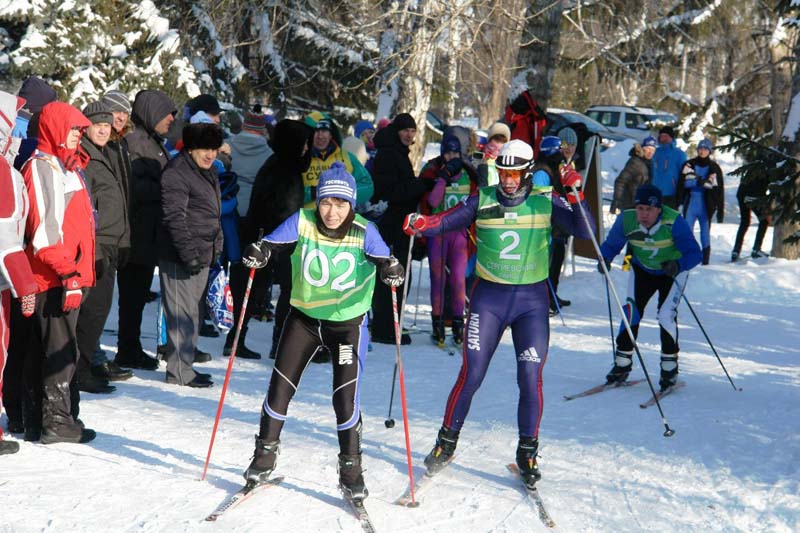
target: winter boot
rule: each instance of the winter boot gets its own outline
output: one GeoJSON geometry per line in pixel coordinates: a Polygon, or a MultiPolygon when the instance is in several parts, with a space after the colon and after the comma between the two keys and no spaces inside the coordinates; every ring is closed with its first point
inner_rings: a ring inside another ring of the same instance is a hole
{"type": "Polygon", "coordinates": [[[760,250],[756,249],[754,249],[751,254],[751,258],[756,259],[764,257],[769,257],[769,254],[760,250]]]}
{"type": "Polygon", "coordinates": [[[702,249],[702,265],[708,265],[710,261],[710,247],[706,247],[702,249]]]}
{"type": "Polygon", "coordinates": [[[442,426],[438,433],[436,443],[432,450],[425,459],[424,462],[427,468],[428,474],[433,475],[441,470],[451,461],[456,448],[459,435],[458,431],[451,430],[444,426],[442,426]]]}
{"type": "Polygon", "coordinates": [[[433,342],[439,345],[443,345],[445,341],[444,322],[441,315],[433,315],[432,318],[432,335],[431,335],[433,342]]]}
{"type": "Polygon", "coordinates": [[[19,452],[19,443],[14,441],[0,440],[0,455],[13,454],[19,452]]]}
{"type": "MultiPolygon", "coordinates": [[[[245,340],[248,328],[243,326],[239,338],[238,347],[236,353],[236,357],[243,359],[261,359],[261,353],[254,351],[245,346],[245,340]]],[[[223,350],[223,357],[229,357],[232,351],[236,330],[232,329],[227,335],[225,344],[223,350]]]]}
{"type": "Polygon", "coordinates": [[[253,481],[259,483],[267,481],[270,475],[275,468],[280,441],[267,442],[255,435],[255,449],[253,459],[244,473],[244,478],[248,481],[253,481]]]}
{"type": "Polygon", "coordinates": [[[96,431],[87,428],[71,419],[66,421],[58,417],[52,423],[44,425],[40,441],[43,444],[48,444],[64,442],[71,443],[86,443],[92,441],[96,436],[96,431]]]}
{"type": "Polygon", "coordinates": [[[339,474],[339,482],[341,489],[346,496],[354,500],[364,500],[369,494],[364,482],[361,463],[362,459],[361,455],[351,455],[339,454],[338,468],[339,474]]]}
{"type": "Polygon", "coordinates": [[[633,351],[625,352],[618,349],[615,354],[615,365],[606,376],[607,384],[622,383],[626,380],[632,368],[632,359],[633,351]]]}
{"type": "Polygon", "coordinates": [[[453,339],[453,343],[457,346],[461,346],[463,342],[464,322],[464,318],[454,318],[452,321],[452,327],[451,325],[453,339]]]}
{"type": "Polygon", "coordinates": [[[678,373],[678,353],[671,355],[661,353],[661,371],[659,384],[660,386],[660,390],[663,391],[676,384],[678,373]]]}
{"type": "Polygon", "coordinates": [[[538,439],[533,437],[522,437],[521,435],[516,453],[516,462],[521,476],[525,484],[530,488],[534,488],[536,482],[541,479],[541,474],[536,460],[538,449],[538,439]]]}
{"type": "Polygon", "coordinates": [[[740,255],[738,251],[733,251],[731,255],[731,261],[732,263],[737,261],[740,255]]]}

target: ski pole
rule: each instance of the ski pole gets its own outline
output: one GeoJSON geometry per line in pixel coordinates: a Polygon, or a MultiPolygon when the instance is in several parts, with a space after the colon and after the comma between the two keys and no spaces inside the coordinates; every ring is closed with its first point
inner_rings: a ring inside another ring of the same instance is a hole
{"type": "MultiPolygon", "coordinates": [[[[230,378],[239,340],[240,335],[243,325],[255,272],[255,268],[251,268],[243,300],[239,318],[224,382],[221,393],[207,453],[202,476],[201,481],[205,479],[210,460],[215,438],[224,404],[225,397],[230,378]]],[[[263,231],[259,231],[258,242],[263,238],[263,231]]]]}
{"type": "Polygon", "coordinates": [[[613,321],[611,303],[611,299],[609,287],[609,281],[606,277],[605,281],[607,297],[608,313],[609,317],[610,335],[612,347],[612,360],[615,355],[615,339],[613,325],[613,321]]]}
{"type": "Polygon", "coordinates": [[[711,349],[718,360],[726,376],[734,389],[738,391],[742,391],[742,388],[737,388],[723,363],[707,333],[690,303],[682,288],[681,293],[683,299],[696,321],[711,349]]]}
{"type": "Polygon", "coordinates": [[[415,308],[413,326],[416,327],[417,325],[417,317],[419,306],[420,290],[421,286],[422,262],[420,259],[419,264],[418,274],[417,278],[418,282],[416,293],[415,308]]]}
{"type": "Polygon", "coordinates": [[[566,327],[566,325],[562,314],[560,304],[559,306],[557,295],[553,286],[549,278],[548,277],[547,282],[551,293],[553,297],[553,301],[555,304],[557,312],[562,322],[562,326],[566,327]]]}
{"type": "MultiPolygon", "coordinates": [[[[396,361],[394,366],[392,383],[390,395],[390,401],[388,414],[385,423],[385,428],[393,428],[395,424],[395,420],[391,417],[392,413],[393,402],[398,366],[396,361]]],[[[400,311],[400,317],[399,322],[402,336],[402,328],[404,317],[405,306],[409,283],[404,283],[404,295],[402,308],[400,311]]],[[[413,234],[409,241],[409,249],[407,257],[405,272],[408,274],[412,257],[412,250],[415,237],[413,234]]],[[[391,293],[396,294],[395,289],[391,293]]]]}
{"type": "Polygon", "coordinates": [[[408,416],[407,411],[404,375],[401,353],[401,329],[400,325],[401,319],[398,318],[398,313],[397,294],[396,287],[391,286],[392,298],[392,303],[394,323],[396,346],[396,361],[395,365],[399,372],[400,393],[403,418],[409,478],[409,482],[411,501],[408,507],[417,507],[419,504],[415,499],[413,473],[408,416]]]}
{"type": "MultiPolygon", "coordinates": [[[[664,436],[667,437],[674,435],[675,431],[669,427],[667,421],[641,354],[637,342],[633,333],[627,316],[613,284],[600,248],[580,200],[576,204],[586,225],[598,258],[599,264],[611,291],[621,312],[622,320],[641,365],[665,428],[664,436]]],[[[578,194],[576,187],[570,187],[577,198],[578,194]]]]}

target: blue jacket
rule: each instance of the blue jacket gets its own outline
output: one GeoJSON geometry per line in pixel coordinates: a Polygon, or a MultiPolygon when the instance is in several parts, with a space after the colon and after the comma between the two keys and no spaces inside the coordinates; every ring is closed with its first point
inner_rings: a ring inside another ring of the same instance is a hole
{"type": "Polygon", "coordinates": [[[679,149],[674,141],[667,145],[661,144],[658,146],[652,159],[652,175],[651,184],[659,188],[664,196],[675,196],[677,184],[680,172],[687,159],[686,153],[679,149]]]}

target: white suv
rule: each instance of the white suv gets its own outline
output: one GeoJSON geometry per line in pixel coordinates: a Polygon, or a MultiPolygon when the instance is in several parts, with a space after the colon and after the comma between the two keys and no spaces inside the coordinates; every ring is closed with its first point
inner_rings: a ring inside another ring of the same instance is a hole
{"type": "Polygon", "coordinates": [[[664,125],[675,125],[679,119],[675,116],[669,113],[657,111],[651,108],[634,106],[615,106],[593,105],[586,111],[587,115],[614,131],[634,138],[641,142],[656,129],[664,125]]]}

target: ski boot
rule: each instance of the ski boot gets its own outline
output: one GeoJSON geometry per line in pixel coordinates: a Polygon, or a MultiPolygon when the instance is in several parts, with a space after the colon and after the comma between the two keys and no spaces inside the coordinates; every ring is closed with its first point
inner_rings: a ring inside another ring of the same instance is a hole
{"type": "Polygon", "coordinates": [[[443,469],[451,460],[457,445],[459,432],[451,430],[444,426],[442,426],[438,433],[436,443],[432,450],[424,460],[424,464],[426,465],[428,474],[433,475],[443,469]]]}
{"type": "Polygon", "coordinates": [[[454,345],[461,347],[463,342],[464,322],[463,318],[454,318],[451,325],[453,341],[454,345]]]}
{"type": "Polygon", "coordinates": [[[350,499],[358,501],[365,499],[369,494],[364,482],[361,463],[362,459],[361,454],[353,455],[339,454],[338,468],[339,474],[339,483],[342,491],[350,499]]]}
{"type": "Polygon", "coordinates": [[[754,249],[751,254],[751,258],[756,259],[760,258],[769,257],[769,254],[760,250],[754,249]]]}
{"type": "Polygon", "coordinates": [[[269,477],[275,468],[280,441],[267,442],[255,435],[255,449],[253,459],[243,475],[246,480],[261,483],[267,481],[269,477]]]}
{"type": "Polygon", "coordinates": [[[661,371],[659,385],[662,392],[677,383],[678,369],[678,354],[671,355],[663,354],[661,356],[661,371]]]}
{"type": "Polygon", "coordinates": [[[733,251],[731,255],[731,262],[733,263],[737,262],[738,259],[740,255],[741,254],[737,251],[733,251]]]}
{"type": "Polygon", "coordinates": [[[432,333],[431,337],[434,343],[440,347],[444,347],[445,340],[444,321],[440,315],[433,315],[432,318],[432,333]]]}
{"type": "Polygon", "coordinates": [[[538,439],[533,437],[522,437],[521,435],[516,453],[516,462],[521,476],[524,482],[527,487],[533,489],[535,485],[541,478],[541,473],[536,460],[538,449],[538,439]]]}
{"type": "Polygon", "coordinates": [[[617,350],[615,356],[615,365],[606,376],[607,384],[621,383],[627,380],[627,378],[632,368],[632,358],[633,352],[624,352],[620,350],[617,350]]]}

